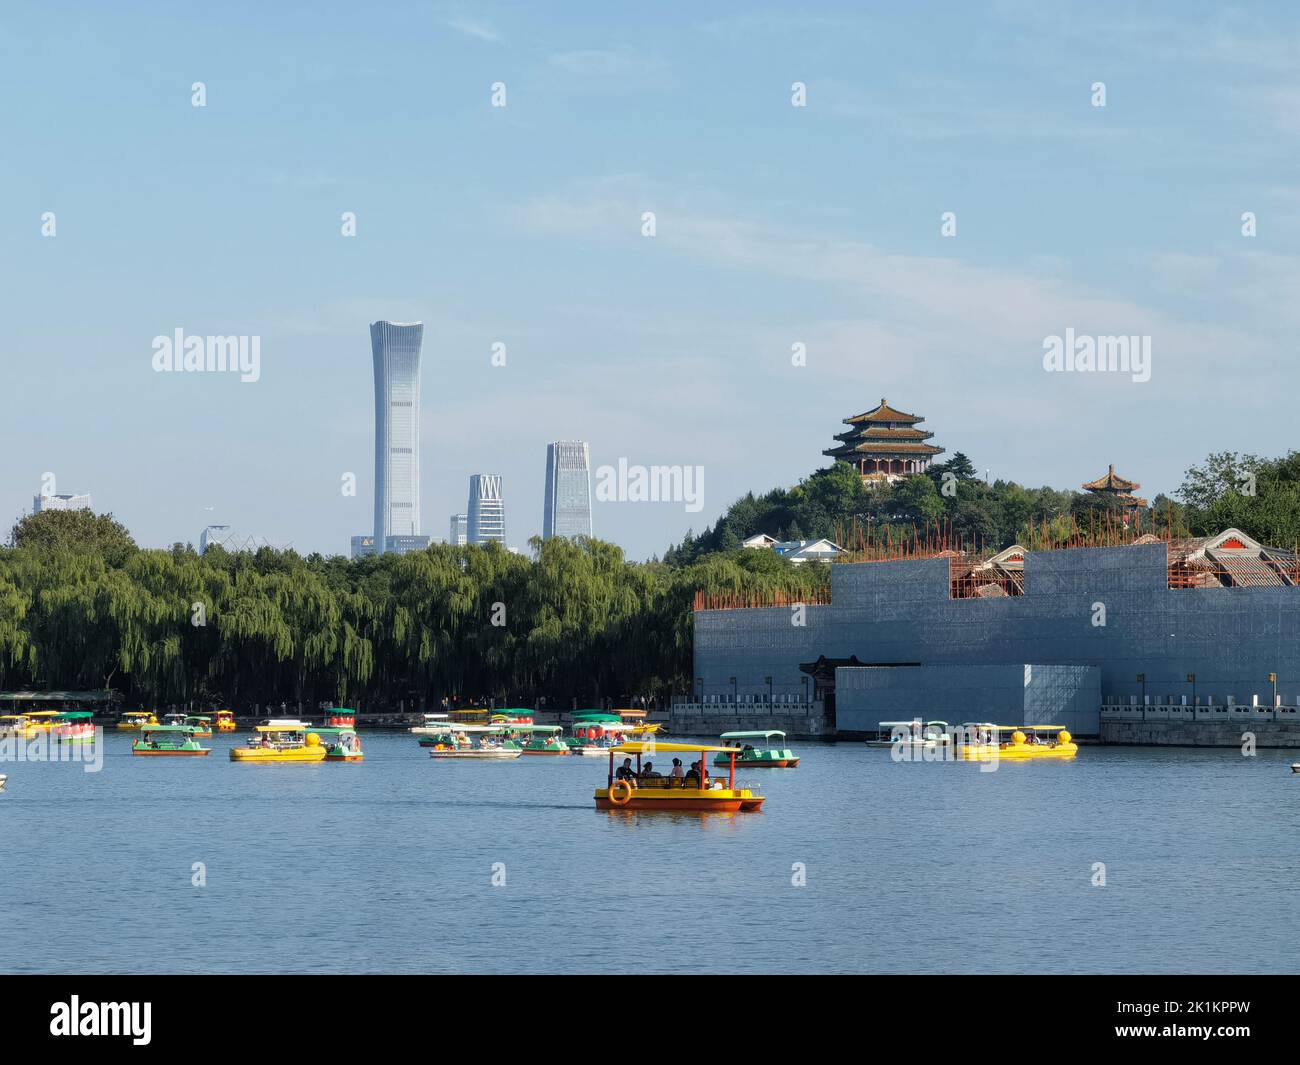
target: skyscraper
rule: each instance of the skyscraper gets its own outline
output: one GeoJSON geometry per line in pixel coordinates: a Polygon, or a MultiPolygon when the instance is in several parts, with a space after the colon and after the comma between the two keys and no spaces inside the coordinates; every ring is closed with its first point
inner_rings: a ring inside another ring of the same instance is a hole
{"type": "Polygon", "coordinates": [[[87,494],[42,494],[33,496],[33,514],[37,514],[43,511],[54,510],[92,509],[91,496],[87,494]]]}
{"type": "Polygon", "coordinates": [[[545,487],[543,538],[561,537],[592,536],[589,444],[582,441],[560,441],[548,444],[545,487]]]}
{"type": "Polygon", "coordinates": [[[468,543],[468,514],[453,514],[450,519],[449,538],[449,544],[458,546],[468,543]]]}
{"type": "Polygon", "coordinates": [[[379,321],[370,325],[375,381],[375,479],[374,545],[377,552],[387,549],[389,537],[412,537],[420,535],[419,480],[420,354],[423,328],[422,323],[407,324],[379,321]]]}
{"type": "Polygon", "coordinates": [[[468,512],[468,541],[473,544],[483,544],[493,541],[505,543],[504,516],[504,506],[502,492],[502,479],[500,475],[477,474],[470,477],[468,512]]]}

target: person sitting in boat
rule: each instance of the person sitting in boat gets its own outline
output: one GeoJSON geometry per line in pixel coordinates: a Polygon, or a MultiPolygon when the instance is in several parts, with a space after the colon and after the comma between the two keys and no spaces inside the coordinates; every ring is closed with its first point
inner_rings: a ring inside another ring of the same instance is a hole
{"type": "Polygon", "coordinates": [[[626,780],[634,784],[637,778],[636,772],[632,767],[631,758],[625,758],[623,764],[617,768],[615,776],[617,780],[626,780]]]}
{"type": "Polygon", "coordinates": [[[640,775],[641,779],[662,779],[663,775],[653,769],[653,763],[647,760],[640,775]]]}
{"type": "Polygon", "coordinates": [[[672,778],[679,780],[683,779],[685,774],[682,762],[680,758],[673,758],[673,766],[670,774],[672,778]]]}
{"type": "Polygon", "coordinates": [[[698,788],[700,783],[699,763],[694,761],[684,775],[683,780],[683,786],[688,787],[694,787],[698,788]]]}

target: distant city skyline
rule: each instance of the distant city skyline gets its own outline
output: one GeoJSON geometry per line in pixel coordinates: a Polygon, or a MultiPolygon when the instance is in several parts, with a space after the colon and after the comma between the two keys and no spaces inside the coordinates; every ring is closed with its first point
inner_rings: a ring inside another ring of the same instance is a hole
{"type": "Polygon", "coordinates": [[[793,485],[827,463],[827,426],[888,396],[993,478],[1070,489],[1114,463],[1150,497],[1177,492],[1187,468],[1223,450],[1279,457],[1294,447],[1288,398],[1300,304],[1300,186],[1290,165],[1300,147],[1294,88],[1300,13],[1290,4],[1024,4],[830,7],[766,11],[667,3],[654,9],[479,5],[476,32],[437,5],[397,2],[365,17],[295,0],[214,20],[205,8],[80,7],[74,33],[55,33],[47,10],[23,0],[5,7],[0,76],[23,101],[6,114],[6,168],[0,168],[0,286],[19,312],[5,317],[5,394],[17,397],[0,424],[0,516],[15,521],[48,471],[65,491],[84,487],[146,547],[191,541],[214,516],[305,552],[345,553],[352,535],[374,531],[374,372],[363,354],[367,322],[424,323],[419,532],[443,536],[446,515],[464,510],[469,473],[493,470],[511,489],[508,535],[517,548],[542,531],[539,466],[549,441],[588,440],[595,488],[601,464],[706,466],[704,507],[593,500],[594,532],[642,560],[713,524],[735,499],[793,485]],[[1149,337],[1150,375],[1045,371],[1044,340],[1092,335],[1149,337]],[[152,339],[182,335],[257,339],[259,375],[154,371],[152,339]],[[1106,426],[1146,424],[1203,409],[1196,433],[1151,432],[1101,456],[1094,447],[1106,426]],[[310,27],[310,46],[286,51],[283,27],[310,27]],[[191,166],[176,180],[176,160],[232,160],[232,166],[191,166]],[[191,106],[193,82],[206,83],[205,107],[191,106]],[[508,86],[507,106],[492,106],[493,83],[508,86]],[[165,143],[168,165],[140,168],[165,143]]]}
{"type": "Polygon", "coordinates": [[[554,536],[567,537],[592,537],[592,505],[589,444],[584,441],[556,441],[547,445],[545,476],[542,538],[548,539],[554,536]]]}

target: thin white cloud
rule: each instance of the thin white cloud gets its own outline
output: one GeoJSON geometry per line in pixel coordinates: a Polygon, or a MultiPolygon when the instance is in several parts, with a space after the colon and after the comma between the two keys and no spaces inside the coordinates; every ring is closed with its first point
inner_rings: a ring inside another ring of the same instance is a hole
{"type": "Polygon", "coordinates": [[[499,43],[503,42],[503,37],[489,20],[464,14],[456,14],[446,18],[443,23],[448,27],[462,34],[490,43],[499,43]]]}

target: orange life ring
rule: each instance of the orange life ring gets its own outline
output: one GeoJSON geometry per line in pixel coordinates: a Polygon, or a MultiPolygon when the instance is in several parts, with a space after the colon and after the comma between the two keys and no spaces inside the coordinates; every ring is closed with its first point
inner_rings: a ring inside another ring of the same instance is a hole
{"type": "Polygon", "coordinates": [[[609,800],[613,805],[620,806],[626,805],[631,799],[633,792],[633,787],[629,781],[622,779],[618,779],[610,787],[608,793],[609,800]],[[615,793],[620,793],[624,796],[620,799],[615,793]]]}

